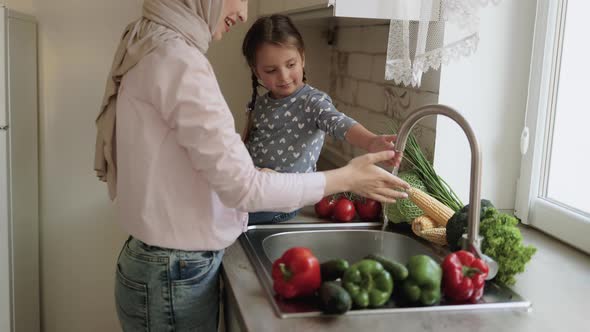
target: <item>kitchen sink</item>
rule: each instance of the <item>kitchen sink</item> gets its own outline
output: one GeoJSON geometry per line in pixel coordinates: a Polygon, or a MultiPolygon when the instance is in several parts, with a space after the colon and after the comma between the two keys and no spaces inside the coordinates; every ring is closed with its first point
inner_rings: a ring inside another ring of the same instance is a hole
{"type": "MultiPolygon", "coordinates": [[[[240,237],[240,241],[254,267],[267,296],[277,315],[282,318],[318,316],[323,315],[319,308],[319,304],[316,298],[285,300],[276,295],[272,287],[271,269],[273,261],[277,259],[288,249],[295,246],[308,247],[321,262],[331,259],[340,258],[348,260],[351,264],[372,253],[379,253],[391,259],[405,263],[411,255],[426,254],[440,261],[448,252],[444,249],[412,236],[411,232],[382,231],[380,223],[306,223],[302,224],[292,223],[290,224],[249,226],[248,231],[240,237]]],[[[383,313],[456,310],[460,311],[473,310],[505,309],[530,310],[532,304],[505,286],[492,281],[487,283],[484,296],[478,303],[458,305],[441,303],[441,305],[429,307],[400,307],[392,300],[383,307],[376,309],[349,310],[345,315],[385,314],[383,313]]]]}

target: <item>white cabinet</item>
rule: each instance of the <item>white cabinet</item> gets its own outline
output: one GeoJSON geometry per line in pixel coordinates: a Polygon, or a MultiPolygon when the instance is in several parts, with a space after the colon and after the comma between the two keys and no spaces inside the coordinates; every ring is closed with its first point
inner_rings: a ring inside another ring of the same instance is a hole
{"type": "Polygon", "coordinates": [[[326,0],[284,0],[284,11],[289,12],[297,11],[312,10],[315,8],[328,8],[330,1],[326,0]]]}
{"type": "Polygon", "coordinates": [[[281,13],[298,16],[306,15],[316,18],[320,16],[329,17],[342,17],[376,19],[389,19],[393,18],[404,19],[419,19],[421,10],[426,6],[432,7],[430,20],[437,20],[440,6],[440,0],[334,0],[260,0],[260,7],[259,14],[264,15],[276,13],[281,13]]]}
{"type": "Polygon", "coordinates": [[[260,15],[268,15],[276,13],[299,13],[305,11],[320,9],[325,9],[329,6],[332,1],[326,0],[260,0],[260,15]]]}

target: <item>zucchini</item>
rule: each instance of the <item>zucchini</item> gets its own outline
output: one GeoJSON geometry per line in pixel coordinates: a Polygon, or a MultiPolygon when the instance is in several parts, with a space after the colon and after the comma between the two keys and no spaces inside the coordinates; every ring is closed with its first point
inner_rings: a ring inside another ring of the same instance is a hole
{"type": "Polygon", "coordinates": [[[374,260],[382,264],[385,270],[389,272],[392,276],[395,281],[400,281],[404,280],[408,277],[409,273],[407,268],[402,264],[388,259],[381,255],[377,254],[370,254],[364,258],[374,260]]]}
{"type": "Polygon", "coordinates": [[[346,312],[351,309],[352,303],[351,297],[347,291],[336,282],[332,281],[322,283],[322,284],[319,290],[319,295],[322,307],[323,312],[330,314],[342,314],[346,312]]]}
{"type": "Polygon", "coordinates": [[[320,264],[320,268],[322,281],[332,281],[341,278],[346,270],[349,268],[349,262],[343,259],[333,259],[320,264]]]}

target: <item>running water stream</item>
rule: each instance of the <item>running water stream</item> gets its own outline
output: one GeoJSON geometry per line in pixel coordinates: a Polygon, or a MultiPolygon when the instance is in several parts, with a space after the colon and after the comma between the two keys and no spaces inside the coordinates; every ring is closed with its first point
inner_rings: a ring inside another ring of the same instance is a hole
{"type": "MultiPolygon", "coordinates": [[[[380,240],[379,238],[380,244],[380,253],[383,254],[384,252],[383,244],[384,242],[384,235],[388,224],[387,209],[387,204],[383,203],[382,206],[382,226],[380,234],[380,240]]],[[[397,176],[399,171],[399,166],[395,166],[392,171],[392,175],[397,176]]]]}

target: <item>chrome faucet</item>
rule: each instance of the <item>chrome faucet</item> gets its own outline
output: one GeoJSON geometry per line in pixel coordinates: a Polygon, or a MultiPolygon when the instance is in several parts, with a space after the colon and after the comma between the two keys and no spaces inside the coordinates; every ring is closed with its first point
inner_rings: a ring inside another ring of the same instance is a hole
{"type": "MultiPolygon", "coordinates": [[[[467,237],[464,236],[463,248],[475,253],[481,257],[485,256],[481,253],[481,238],[479,235],[480,211],[481,173],[481,154],[478,142],[473,130],[465,118],[457,111],[445,105],[436,104],[423,106],[412,112],[410,116],[404,120],[399,130],[395,144],[395,149],[396,153],[402,153],[405,149],[406,143],[411,130],[418,121],[427,116],[432,115],[443,115],[455,121],[464,131],[468,139],[471,150],[471,165],[470,186],[468,224],[467,237]]],[[[399,166],[399,161],[394,170],[395,173],[399,166]]],[[[400,157],[395,159],[401,161],[400,157]]]]}

